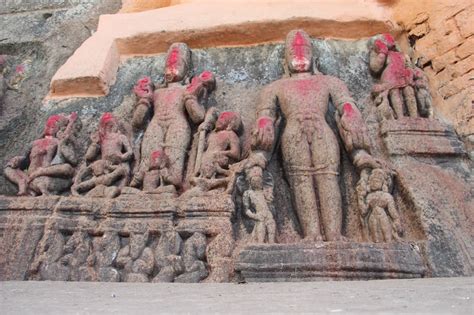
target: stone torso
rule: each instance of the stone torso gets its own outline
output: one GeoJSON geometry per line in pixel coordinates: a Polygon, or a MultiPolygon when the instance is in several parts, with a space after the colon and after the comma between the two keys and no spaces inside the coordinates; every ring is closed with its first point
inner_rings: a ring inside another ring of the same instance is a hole
{"type": "Polygon", "coordinates": [[[154,112],[153,121],[160,122],[165,122],[177,120],[186,120],[185,112],[184,109],[183,94],[185,90],[184,86],[175,85],[175,86],[165,88],[157,89],[154,94],[154,112]]]}
{"type": "Polygon", "coordinates": [[[30,164],[29,171],[33,171],[41,167],[46,167],[50,165],[57,151],[59,142],[58,139],[50,137],[44,137],[46,138],[39,139],[34,141],[30,155],[30,160],[31,160],[30,164]]]}

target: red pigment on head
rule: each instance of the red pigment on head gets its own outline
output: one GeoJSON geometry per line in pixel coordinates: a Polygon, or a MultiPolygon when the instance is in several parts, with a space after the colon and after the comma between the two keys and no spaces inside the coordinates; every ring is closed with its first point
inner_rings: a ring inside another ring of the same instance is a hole
{"type": "Polygon", "coordinates": [[[112,113],[108,112],[104,113],[101,117],[100,122],[103,126],[104,125],[110,121],[114,120],[114,117],[112,113]]]}
{"type": "Polygon", "coordinates": [[[271,119],[267,117],[263,117],[258,120],[258,128],[261,129],[266,128],[268,126],[272,125],[273,123],[271,119]]]}
{"type": "Polygon", "coordinates": [[[301,32],[297,32],[294,39],[292,43],[292,47],[294,51],[296,59],[298,59],[300,60],[305,58],[304,45],[305,47],[306,42],[305,38],[302,36],[301,32]]]}
{"type": "Polygon", "coordinates": [[[213,75],[213,73],[209,71],[205,71],[200,74],[200,78],[205,81],[212,79],[213,75]]]}
{"type": "Polygon", "coordinates": [[[180,52],[178,48],[176,47],[174,47],[171,51],[166,61],[166,66],[169,68],[175,68],[178,61],[179,61],[180,57],[180,52]]]}
{"type": "Polygon", "coordinates": [[[15,72],[20,74],[24,73],[25,69],[25,66],[21,64],[19,65],[17,65],[15,71],[15,72]]]}
{"type": "Polygon", "coordinates": [[[395,41],[391,34],[386,33],[386,34],[383,35],[384,38],[388,45],[393,46],[395,45],[395,41]]]}
{"type": "Polygon", "coordinates": [[[61,119],[61,116],[59,115],[53,115],[49,117],[46,123],[46,125],[48,128],[52,128],[56,126],[57,122],[61,119]]]}

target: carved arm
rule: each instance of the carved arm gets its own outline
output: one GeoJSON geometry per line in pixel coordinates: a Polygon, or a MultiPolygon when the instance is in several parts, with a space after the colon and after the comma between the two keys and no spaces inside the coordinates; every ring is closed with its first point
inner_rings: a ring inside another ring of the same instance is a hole
{"type": "Polygon", "coordinates": [[[138,100],[134,110],[132,121],[132,126],[138,129],[142,128],[146,122],[148,117],[151,113],[152,109],[154,87],[153,83],[149,77],[143,77],[138,81],[133,90],[138,100]]]}
{"type": "Polygon", "coordinates": [[[275,139],[275,125],[277,117],[277,94],[274,85],[270,84],[263,89],[260,95],[259,102],[257,106],[257,112],[256,116],[257,118],[256,127],[254,133],[254,146],[257,148],[268,152],[272,150],[275,139]]]}
{"type": "Polygon", "coordinates": [[[369,54],[369,68],[376,74],[380,73],[380,71],[384,68],[387,57],[388,52],[388,48],[385,43],[379,39],[378,39],[374,41],[374,42],[369,54]]]}
{"type": "Polygon", "coordinates": [[[206,113],[204,106],[200,105],[198,99],[200,97],[211,92],[215,87],[215,78],[213,74],[209,71],[205,71],[200,75],[193,78],[190,84],[186,89],[184,96],[184,104],[187,111],[191,119],[195,123],[199,123],[203,121],[205,117],[206,113]]]}

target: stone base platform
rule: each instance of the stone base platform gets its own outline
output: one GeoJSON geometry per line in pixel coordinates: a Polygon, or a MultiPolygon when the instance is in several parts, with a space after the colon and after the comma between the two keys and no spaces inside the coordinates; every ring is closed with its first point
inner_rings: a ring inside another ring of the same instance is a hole
{"type": "Polygon", "coordinates": [[[384,244],[341,242],[327,242],[314,244],[286,244],[264,245],[252,245],[245,248],[241,251],[236,265],[236,270],[240,271],[242,277],[246,282],[293,281],[335,280],[366,279],[386,279],[419,278],[424,276],[426,271],[425,266],[417,245],[408,243],[396,243],[384,244]]]}

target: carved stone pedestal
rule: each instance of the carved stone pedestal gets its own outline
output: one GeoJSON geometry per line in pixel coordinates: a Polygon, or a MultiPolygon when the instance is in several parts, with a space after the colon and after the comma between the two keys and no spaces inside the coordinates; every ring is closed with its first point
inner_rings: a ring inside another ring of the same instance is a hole
{"type": "Polygon", "coordinates": [[[348,279],[376,279],[399,278],[416,278],[423,277],[425,273],[425,267],[417,245],[408,243],[374,243],[328,242],[327,243],[307,244],[252,245],[245,248],[240,252],[236,267],[245,281],[252,282],[285,281],[343,280],[348,279]]]}
{"type": "Polygon", "coordinates": [[[459,139],[452,128],[434,119],[404,117],[402,119],[394,120],[386,120],[381,123],[380,130],[384,140],[387,150],[390,155],[456,155],[465,154],[463,144],[459,139]]]}
{"type": "Polygon", "coordinates": [[[143,194],[139,195],[124,195],[115,199],[63,197],[0,197],[0,272],[1,280],[45,280],[147,282],[196,282],[201,281],[224,282],[229,281],[234,269],[230,258],[234,244],[230,219],[234,206],[229,195],[194,198],[190,200],[181,200],[177,198],[143,194]],[[157,275],[167,267],[165,274],[157,275]]]}

